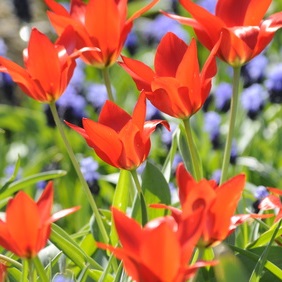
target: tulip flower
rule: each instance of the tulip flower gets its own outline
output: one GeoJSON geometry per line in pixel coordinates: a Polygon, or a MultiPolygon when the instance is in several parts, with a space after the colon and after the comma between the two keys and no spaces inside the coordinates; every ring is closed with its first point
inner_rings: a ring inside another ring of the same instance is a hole
{"type": "Polygon", "coordinates": [[[264,210],[271,210],[278,209],[278,212],[275,218],[275,222],[279,221],[282,217],[282,204],[280,198],[281,194],[282,196],[282,191],[281,189],[268,187],[267,190],[272,193],[270,194],[263,199],[261,201],[259,205],[259,209],[264,210]]]}
{"type": "Polygon", "coordinates": [[[3,263],[0,262],[0,282],[5,282],[6,273],[7,269],[7,266],[3,263]]]}
{"type": "MultiPolygon", "coordinates": [[[[115,63],[122,49],[128,34],[133,26],[133,21],[148,10],[160,0],[154,0],[146,6],[136,12],[127,20],[127,0],[90,0],[87,4],[80,0],[71,0],[70,13],[61,5],[52,0],[45,0],[45,2],[52,12],[48,12],[49,18],[57,33],[60,35],[67,26],[72,26],[76,33],[77,43],[76,48],[80,49],[83,47],[98,47],[101,51],[101,53],[89,52],[83,54],[82,58],[87,63],[102,68],[107,67],[115,63]]],[[[73,38],[69,38],[69,40],[73,40],[73,38]]]]}
{"type": "Polygon", "coordinates": [[[29,259],[35,257],[40,250],[45,247],[51,231],[51,223],[65,216],[78,210],[78,207],[74,207],[69,209],[63,210],[51,215],[51,211],[53,202],[53,186],[52,182],[49,182],[43,192],[41,196],[37,202],[33,201],[25,192],[21,191],[12,199],[8,203],[6,211],[6,220],[0,220],[0,245],[4,248],[12,252],[19,257],[29,259]]]}
{"type": "Polygon", "coordinates": [[[138,89],[146,91],[147,97],[156,108],[165,113],[174,117],[184,119],[189,117],[198,111],[203,105],[209,94],[211,86],[211,81],[217,70],[216,66],[215,55],[217,49],[217,45],[212,51],[203,67],[201,73],[199,69],[199,64],[197,56],[197,48],[194,38],[189,46],[174,34],[169,32],[162,39],[156,51],[154,65],[155,71],[148,66],[141,62],[130,58],[122,57],[123,61],[120,64],[131,76],[135,82],[138,89]]]}
{"type": "MultiPolygon", "coordinates": [[[[236,216],[236,223],[232,218],[235,212],[243,191],[245,184],[245,176],[242,174],[237,175],[221,185],[217,186],[216,182],[212,180],[210,181],[203,179],[198,182],[189,174],[185,168],[183,162],[177,167],[176,176],[179,189],[179,199],[180,197],[181,210],[161,204],[155,204],[151,207],[160,208],[166,208],[171,210],[173,216],[180,226],[185,222],[186,217],[192,213],[197,209],[201,207],[204,209],[202,220],[204,225],[199,246],[208,246],[215,245],[225,239],[235,228],[238,224],[239,220],[236,216]]],[[[240,218],[244,218],[241,215],[240,218]]]]}
{"type": "Polygon", "coordinates": [[[193,19],[179,16],[166,14],[170,17],[175,19],[184,24],[193,27],[200,42],[210,51],[222,35],[222,40],[217,54],[221,59],[234,67],[238,67],[249,61],[264,50],[273,38],[276,31],[282,27],[282,12],[276,13],[272,15],[265,20],[263,18],[267,11],[272,1],[270,0],[246,0],[242,1],[234,0],[218,0],[216,5],[215,16],[205,9],[190,0],[179,0],[183,6],[191,15],[193,19]]]}
{"type": "Polygon", "coordinates": [[[92,147],[100,158],[107,163],[113,166],[121,169],[132,170],[138,167],[147,157],[151,148],[150,136],[155,130],[157,125],[160,124],[164,125],[169,130],[169,126],[166,121],[160,120],[145,121],[146,107],[146,100],[145,93],[141,93],[131,117],[128,113],[111,101],[107,100],[102,109],[99,117],[98,122],[85,118],[82,119],[83,128],[67,123],[71,128],[75,130],[83,136],[90,147],[92,147]]]}
{"type": "Polygon", "coordinates": [[[3,57],[0,57],[0,71],[3,72],[9,73],[13,81],[18,84],[22,91],[32,98],[38,101],[48,103],[56,101],[63,93],[67,86],[72,76],[76,64],[74,59],[78,57],[79,53],[68,54],[72,49],[65,49],[66,44],[64,43],[66,38],[73,35],[73,30],[68,27],[54,45],[47,37],[36,29],[32,30],[29,43],[27,48],[24,52],[24,60],[25,68],[24,68],[9,60],[3,57]]]}
{"type": "MultiPolygon", "coordinates": [[[[133,219],[128,217],[119,210],[112,208],[112,211],[115,225],[120,241],[122,247],[117,248],[101,243],[97,243],[97,247],[110,250],[117,258],[122,260],[126,272],[134,281],[139,282],[143,281],[150,282],[165,282],[169,281],[178,282],[183,282],[194,275],[198,268],[207,265],[213,265],[213,262],[198,262],[193,265],[188,265],[192,256],[195,244],[199,238],[201,229],[201,213],[196,213],[191,215],[197,228],[191,232],[191,237],[186,237],[186,241],[182,241],[179,237],[179,233],[177,224],[173,217],[169,216],[157,218],[147,223],[143,228],[133,219]]],[[[191,230],[194,227],[190,225],[191,230]]]]}

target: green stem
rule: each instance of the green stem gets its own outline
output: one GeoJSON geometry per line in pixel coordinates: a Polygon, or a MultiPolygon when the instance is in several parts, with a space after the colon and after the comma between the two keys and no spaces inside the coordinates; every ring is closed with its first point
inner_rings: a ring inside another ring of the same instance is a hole
{"type": "Polygon", "coordinates": [[[41,262],[38,257],[37,255],[36,257],[32,258],[32,262],[36,270],[39,277],[39,280],[42,282],[49,282],[49,280],[47,276],[44,268],[41,262]]]}
{"type": "Polygon", "coordinates": [[[28,259],[28,263],[29,271],[28,276],[29,282],[34,282],[38,279],[36,279],[36,275],[34,266],[33,261],[32,259],[28,259]]]}
{"type": "Polygon", "coordinates": [[[20,270],[22,270],[23,266],[22,264],[15,260],[14,260],[11,258],[4,255],[0,254],[0,261],[2,260],[11,264],[20,270]]]}
{"type": "Polygon", "coordinates": [[[139,195],[143,194],[142,188],[140,183],[138,177],[136,170],[132,170],[130,171],[136,187],[137,191],[139,195]]]}
{"type": "Polygon", "coordinates": [[[22,269],[21,282],[25,282],[28,276],[29,270],[29,264],[28,259],[23,259],[22,262],[22,269]]]}
{"type": "Polygon", "coordinates": [[[50,108],[56,125],[60,133],[65,145],[67,151],[73,165],[80,181],[82,185],[83,190],[94,214],[100,231],[104,242],[106,243],[110,242],[104,225],[100,214],[94,199],[89,188],[87,183],[83,176],[82,171],[81,173],[80,167],[77,161],[73,151],[68,140],[66,136],[61,122],[56,108],[55,102],[51,103],[50,104],[50,108]]]}
{"type": "Polygon", "coordinates": [[[140,201],[141,207],[141,211],[142,219],[141,219],[143,227],[148,221],[148,217],[146,204],[145,199],[140,182],[139,181],[136,169],[130,171],[136,187],[137,191],[137,195],[140,201]]]}
{"type": "Polygon", "coordinates": [[[233,136],[234,136],[236,117],[238,104],[239,96],[239,92],[240,72],[241,68],[239,67],[234,67],[233,70],[233,91],[231,100],[230,113],[229,129],[226,141],[223,159],[222,169],[220,183],[221,185],[227,178],[227,174],[230,161],[230,157],[232,144],[233,136]]]}
{"type": "Polygon", "coordinates": [[[188,117],[187,119],[183,119],[183,122],[185,130],[187,140],[188,144],[188,147],[190,154],[192,164],[193,174],[196,180],[198,181],[202,179],[202,170],[201,166],[198,152],[195,144],[193,139],[191,126],[190,124],[190,120],[188,117]]]}
{"type": "Polygon", "coordinates": [[[106,67],[102,69],[102,72],[104,80],[105,85],[107,90],[108,96],[108,98],[109,100],[114,102],[114,99],[112,91],[110,79],[109,72],[109,67],[106,67]]]}

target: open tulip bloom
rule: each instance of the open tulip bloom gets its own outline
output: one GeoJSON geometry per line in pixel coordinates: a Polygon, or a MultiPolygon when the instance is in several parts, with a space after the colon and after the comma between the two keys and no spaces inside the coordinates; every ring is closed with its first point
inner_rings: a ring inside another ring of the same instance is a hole
{"type": "Polygon", "coordinates": [[[135,282],[165,282],[169,281],[178,282],[183,282],[194,275],[199,267],[216,264],[213,262],[206,262],[200,261],[188,266],[193,253],[194,248],[200,236],[202,227],[201,220],[202,212],[198,211],[189,216],[194,218],[190,222],[190,228],[192,232],[185,239],[181,237],[177,223],[172,216],[157,218],[149,222],[142,228],[134,219],[130,218],[116,208],[112,208],[112,211],[115,225],[122,247],[117,248],[101,243],[97,243],[98,247],[110,250],[117,258],[122,260],[127,273],[135,282]]]}
{"type": "Polygon", "coordinates": [[[21,191],[12,199],[8,203],[6,211],[6,220],[0,220],[0,245],[6,249],[12,252],[19,257],[29,259],[37,255],[40,250],[44,248],[50,235],[51,229],[51,223],[79,209],[75,207],[57,212],[51,215],[51,211],[53,202],[53,186],[52,182],[49,182],[43,192],[41,196],[37,202],[31,199],[25,192],[21,191]]]}
{"type": "Polygon", "coordinates": [[[191,0],[180,0],[180,2],[187,11],[191,14],[193,18],[187,18],[176,15],[172,15],[166,14],[171,17],[186,25],[193,27],[200,42],[211,51],[222,35],[222,40],[218,51],[218,55],[222,60],[235,67],[240,66],[244,64],[263,51],[272,39],[276,31],[282,27],[282,12],[275,13],[265,20],[263,18],[273,0],[246,0],[242,1],[234,0],[218,0],[216,5],[215,16],[202,7],[196,4],[191,0]]]}
{"type": "MultiPolygon", "coordinates": [[[[115,63],[122,49],[127,36],[133,25],[133,21],[148,10],[160,0],[155,0],[136,12],[127,20],[127,0],[90,0],[87,4],[80,0],[71,0],[70,13],[61,5],[52,0],[44,0],[52,12],[48,12],[49,18],[57,33],[61,34],[67,26],[72,26],[76,33],[76,46],[78,50],[84,47],[98,47],[101,51],[101,53],[93,52],[87,52],[82,57],[86,63],[99,67],[106,67],[115,63]]],[[[68,39],[72,41],[73,37],[68,39]]]]}
{"type": "Polygon", "coordinates": [[[200,73],[197,52],[196,40],[194,40],[188,45],[174,34],[169,32],[162,39],[156,51],[153,71],[150,67],[139,61],[125,57],[121,57],[123,61],[120,64],[131,76],[135,82],[138,89],[146,91],[146,95],[153,105],[161,111],[173,117],[184,119],[189,117],[198,111],[202,107],[208,96],[211,88],[211,81],[217,70],[216,65],[215,56],[219,43],[213,48],[200,73]]]}
{"type": "Polygon", "coordinates": [[[102,108],[98,121],[96,122],[86,118],[82,119],[83,128],[67,123],[71,128],[75,130],[83,136],[89,146],[93,148],[98,156],[105,162],[115,167],[122,169],[131,170],[137,168],[147,157],[149,153],[151,145],[150,136],[155,130],[157,125],[160,124],[164,125],[169,130],[169,126],[167,122],[163,120],[159,120],[145,121],[146,109],[146,100],[145,93],[141,93],[132,115],[132,117],[125,111],[114,103],[108,100],[102,108]]]}
{"type": "Polygon", "coordinates": [[[38,101],[48,103],[56,101],[64,92],[71,78],[76,65],[75,59],[80,55],[82,50],[74,53],[72,48],[65,43],[66,38],[73,36],[73,30],[70,28],[66,29],[59,39],[53,44],[46,35],[43,34],[34,28],[32,30],[28,46],[24,51],[23,55],[25,67],[24,68],[9,60],[3,57],[0,57],[0,71],[3,72],[9,73],[13,81],[18,84],[18,85],[25,94],[38,101]]]}
{"type": "Polygon", "coordinates": [[[185,221],[186,216],[191,214],[193,210],[201,207],[205,210],[202,217],[203,225],[204,223],[201,239],[198,245],[209,246],[214,245],[224,240],[230,233],[230,231],[234,230],[234,225],[232,221],[232,217],[235,213],[237,206],[242,194],[245,184],[245,177],[242,173],[236,176],[219,186],[213,180],[209,181],[204,179],[198,182],[191,176],[182,163],[177,168],[176,176],[179,189],[179,197],[181,206],[181,210],[159,204],[152,205],[152,207],[160,208],[165,207],[171,210],[173,216],[178,222],[178,224],[185,221]]]}

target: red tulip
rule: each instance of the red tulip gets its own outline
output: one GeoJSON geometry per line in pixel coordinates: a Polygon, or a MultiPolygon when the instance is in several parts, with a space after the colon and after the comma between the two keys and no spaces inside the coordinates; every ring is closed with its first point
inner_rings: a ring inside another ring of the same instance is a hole
{"type": "Polygon", "coordinates": [[[170,125],[165,121],[161,120],[145,121],[146,107],[146,99],[144,93],[141,93],[139,99],[131,116],[121,108],[114,103],[108,100],[105,104],[101,111],[98,122],[85,118],[82,119],[83,128],[67,123],[71,128],[75,130],[83,136],[87,142],[89,146],[93,148],[98,156],[107,163],[117,168],[129,170],[136,168],[147,158],[151,147],[150,136],[155,130],[157,125],[160,124],[164,125],[168,130],[170,125]]]}
{"type": "MultiPolygon", "coordinates": [[[[212,261],[211,263],[199,262],[190,266],[188,265],[192,256],[195,244],[199,238],[201,227],[201,213],[198,212],[193,215],[195,225],[198,227],[191,232],[191,237],[186,237],[186,241],[182,241],[179,237],[178,227],[176,221],[170,216],[157,218],[149,222],[142,228],[135,220],[128,217],[123,213],[112,207],[113,216],[115,225],[122,247],[117,248],[101,243],[97,243],[98,247],[110,250],[117,258],[122,260],[126,272],[134,281],[139,282],[143,281],[150,282],[164,282],[168,281],[179,282],[183,282],[194,275],[197,269],[202,266],[215,264],[212,261]]],[[[191,230],[194,227],[190,225],[191,230]]]]}
{"type": "Polygon", "coordinates": [[[51,223],[79,209],[75,207],[69,209],[63,210],[51,215],[51,211],[53,202],[53,187],[52,182],[49,182],[38,201],[34,202],[28,195],[21,191],[12,199],[8,203],[6,211],[6,218],[4,221],[0,219],[0,245],[18,256],[22,258],[31,258],[37,255],[40,250],[45,247],[51,231],[51,223]]]}
{"type": "Polygon", "coordinates": [[[37,101],[49,103],[57,100],[62,94],[66,88],[72,76],[76,64],[74,59],[78,56],[78,52],[71,55],[67,54],[71,49],[67,49],[63,47],[66,37],[73,36],[73,30],[68,27],[54,45],[44,34],[35,29],[32,30],[30,40],[27,48],[24,53],[24,58],[25,68],[24,68],[9,60],[3,57],[0,57],[0,71],[5,72],[10,74],[14,82],[29,96],[37,101]]]}
{"type": "Polygon", "coordinates": [[[187,11],[191,14],[194,19],[173,15],[168,16],[177,20],[182,23],[193,27],[197,35],[200,42],[207,48],[211,50],[218,41],[221,35],[222,39],[218,52],[218,56],[224,61],[233,66],[241,66],[263,51],[272,39],[276,31],[282,27],[282,12],[276,13],[272,15],[265,20],[263,18],[267,11],[272,1],[270,0],[246,0],[242,1],[234,0],[218,0],[216,7],[215,16],[200,6],[189,0],[180,0],[180,2],[187,11]]]}
{"type": "MultiPolygon", "coordinates": [[[[160,204],[152,205],[153,207],[170,209],[179,226],[183,225],[188,226],[185,222],[186,218],[197,209],[200,208],[204,209],[202,220],[204,225],[199,245],[204,246],[209,246],[214,245],[224,240],[235,228],[239,223],[239,219],[246,220],[247,217],[243,218],[244,214],[237,218],[235,223],[232,219],[244,188],[245,182],[245,177],[242,173],[236,176],[219,186],[217,186],[215,182],[203,179],[197,183],[187,171],[182,163],[178,166],[176,174],[179,190],[179,195],[181,207],[181,210],[160,204]]],[[[185,235],[185,226],[183,232],[185,235]]]]}
{"type": "Polygon", "coordinates": [[[5,279],[7,270],[7,266],[3,263],[0,262],[0,282],[5,282],[5,279]]]}
{"type": "MultiPolygon", "coordinates": [[[[70,13],[64,7],[52,0],[45,0],[46,4],[52,10],[48,14],[49,18],[57,33],[60,35],[67,26],[72,26],[76,32],[77,44],[77,48],[79,49],[83,47],[98,47],[101,51],[101,53],[89,52],[84,54],[83,58],[86,63],[100,67],[106,67],[115,63],[122,49],[127,36],[131,29],[133,24],[133,21],[148,10],[160,0],[154,0],[149,4],[136,12],[127,20],[127,0],[91,0],[86,4],[81,0],[72,0],[71,2],[70,13]]],[[[69,40],[73,40],[71,37],[69,40]]]]}
{"type": "Polygon", "coordinates": [[[276,222],[282,218],[282,204],[280,198],[280,197],[282,194],[282,190],[277,188],[272,188],[268,187],[267,189],[272,193],[270,194],[263,199],[261,201],[259,205],[259,209],[264,210],[271,210],[278,209],[278,212],[275,218],[275,222],[276,222]]]}
{"type": "Polygon", "coordinates": [[[197,56],[197,49],[195,40],[193,40],[189,46],[182,40],[172,33],[167,33],[162,39],[157,49],[154,64],[155,70],[153,70],[142,62],[122,56],[123,62],[119,63],[131,76],[135,82],[138,89],[140,90],[144,89],[150,102],[161,111],[171,116],[183,119],[189,117],[195,113],[201,108],[209,94],[211,86],[211,81],[217,70],[216,66],[215,55],[217,49],[217,45],[212,51],[203,67],[201,73],[199,69],[199,64],[197,56]]]}

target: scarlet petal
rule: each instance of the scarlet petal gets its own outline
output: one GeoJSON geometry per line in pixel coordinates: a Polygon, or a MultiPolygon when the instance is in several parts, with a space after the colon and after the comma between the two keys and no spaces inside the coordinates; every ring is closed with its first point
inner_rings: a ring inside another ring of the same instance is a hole
{"type": "Polygon", "coordinates": [[[98,121],[100,123],[111,128],[117,132],[119,132],[131,118],[131,116],[125,111],[114,103],[108,100],[107,100],[104,105],[100,113],[98,121]]]}
{"type": "Polygon", "coordinates": [[[271,3],[271,0],[265,0],[259,1],[253,0],[249,0],[241,2],[236,0],[218,0],[216,7],[216,16],[220,17],[225,22],[227,26],[252,26],[259,25],[261,21],[268,9],[271,3]]]}
{"type": "Polygon", "coordinates": [[[28,71],[34,79],[38,80],[47,94],[51,95],[55,95],[59,93],[60,87],[61,68],[59,59],[58,58],[58,53],[50,40],[46,36],[35,29],[33,29],[31,35],[28,47],[28,57],[25,63],[28,71]]]}
{"type": "Polygon", "coordinates": [[[38,208],[41,222],[43,223],[49,220],[49,219],[51,215],[51,211],[53,203],[53,194],[54,196],[53,189],[53,183],[49,181],[37,203],[38,208]]]}
{"type": "Polygon", "coordinates": [[[119,236],[120,241],[124,249],[133,256],[137,255],[138,257],[139,249],[140,245],[143,239],[142,232],[142,230],[140,226],[135,220],[128,217],[122,212],[117,209],[113,207],[112,210],[112,216],[113,216],[116,229],[119,236]]]}
{"type": "Polygon", "coordinates": [[[133,79],[135,82],[138,89],[139,90],[151,91],[151,83],[155,75],[155,74],[150,67],[139,61],[125,57],[122,56],[123,62],[118,62],[133,79]]]}
{"type": "Polygon", "coordinates": [[[162,277],[165,277],[169,281],[173,281],[179,271],[179,267],[181,258],[181,250],[180,245],[177,239],[176,232],[173,231],[171,224],[168,220],[170,220],[170,217],[164,217],[161,222],[155,224],[160,224],[153,229],[146,228],[144,229],[143,242],[140,249],[140,255],[142,262],[146,262],[147,267],[161,280],[162,277]]]}
{"type": "Polygon", "coordinates": [[[178,67],[181,62],[186,51],[187,50],[187,46],[184,41],[179,38],[174,34],[169,31],[161,40],[156,52],[154,63],[156,73],[158,76],[175,77],[177,72],[178,67]],[[173,60],[167,59],[173,57],[173,60]]]}
{"type": "Polygon", "coordinates": [[[118,167],[118,160],[121,154],[122,150],[122,144],[119,138],[117,133],[112,129],[102,124],[93,121],[89,119],[83,119],[83,126],[88,136],[88,138],[91,142],[91,146],[92,146],[99,157],[106,162],[114,166],[118,167]]]}
{"type": "MultiPolygon", "coordinates": [[[[39,233],[40,221],[39,211],[35,202],[27,195],[21,191],[8,203],[6,214],[6,222],[8,230],[13,239],[18,245],[24,254],[19,255],[26,257],[31,257],[35,255],[40,250],[36,249],[38,239],[40,235],[39,233]]],[[[47,238],[41,238],[40,240],[47,242],[47,238]]]]}

